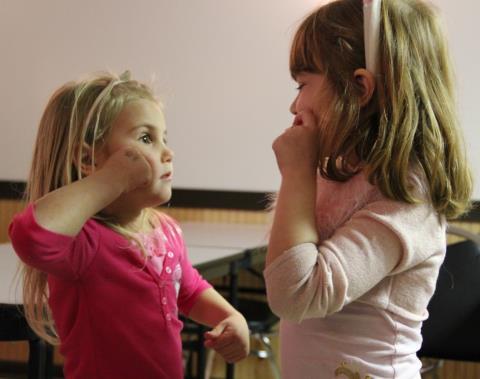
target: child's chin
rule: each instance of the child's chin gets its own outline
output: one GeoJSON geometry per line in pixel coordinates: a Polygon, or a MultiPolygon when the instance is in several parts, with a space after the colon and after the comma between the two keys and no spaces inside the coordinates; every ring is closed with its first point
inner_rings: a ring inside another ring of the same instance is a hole
{"type": "Polygon", "coordinates": [[[171,194],[171,190],[167,191],[162,191],[162,193],[158,193],[152,196],[151,201],[151,206],[160,206],[165,204],[169,202],[171,198],[172,192],[171,194]]]}

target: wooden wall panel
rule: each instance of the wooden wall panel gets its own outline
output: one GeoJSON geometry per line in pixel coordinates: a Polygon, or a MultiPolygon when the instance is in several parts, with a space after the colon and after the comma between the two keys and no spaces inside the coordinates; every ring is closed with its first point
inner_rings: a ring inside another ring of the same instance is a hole
{"type": "MultiPolygon", "coordinates": [[[[161,207],[160,210],[170,215],[180,222],[185,221],[228,223],[238,223],[265,224],[269,222],[269,213],[261,211],[244,211],[234,210],[212,209],[186,208],[177,208],[161,207]]],[[[7,235],[8,226],[14,214],[22,210],[26,206],[24,202],[16,200],[0,200],[0,243],[8,241],[8,233],[7,235]]]]}
{"type": "Polygon", "coordinates": [[[24,208],[25,204],[24,202],[16,200],[0,200],[0,243],[8,241],[8,226],[14,214],[18,213],[24,208]]]}

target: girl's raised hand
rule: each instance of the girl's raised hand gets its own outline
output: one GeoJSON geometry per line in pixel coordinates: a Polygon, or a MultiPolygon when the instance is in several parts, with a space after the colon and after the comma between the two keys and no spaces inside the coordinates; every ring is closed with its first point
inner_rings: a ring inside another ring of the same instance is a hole
{"type": "Polygon", "coordinates": [[[310,112],[306,111],[302,111],[297,114],[292,126],[285,130],[280,136],[276,138],[272,145],[281,174],[283,175],[305,169],[316,171],[318,164],[319,154],[318,147],[319,143],[318,126],[314,115],[310,112]]]}
{"type": "Polygon", "coordinates": [[[110,171],[116,178],[118,177],[124,187],[124,192],[128,192],[142,186],[148,185],[152,179],[152,169],[146,158],[135,148],[127,146],[118,150],[109,157],[102,168],[110,171]]]}

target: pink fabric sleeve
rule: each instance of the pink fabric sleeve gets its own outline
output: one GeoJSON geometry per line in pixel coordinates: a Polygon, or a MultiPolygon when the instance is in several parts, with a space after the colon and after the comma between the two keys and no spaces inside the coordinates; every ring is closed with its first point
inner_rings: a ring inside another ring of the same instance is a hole
{"type": "Polygon", "coordinates": [[[300,321],[307,318],[322,317],[340,310],[349,303],[358,299],[386,277],[407,270],[424,261],[431,255],[443,249],[444,240],[440,238],[444,233],[444,224],[428,204],[410,205],[392,201],[379,201],[370,204],[353,215],[351,219],[336,230],[332,237],[326,240],[319,247],[308,243],[295,246],[282,254],[264,270],[269,303],[273,311],[283,318],[294,321],[300,321]]]}
{"type": "Polygon", "coordinates": [[[200,294],[205,290],[212,287],[198,272],[192,265],[188,257],[186,248],[185,248],[181,264],[182,266],[183,278],[178,300],[178,304],[180,311],[187,316],[196,302],[200,294]]]}
{"type": "Polygon", "coordinates": [[[26,264],[39,270],[66,280],[74,280],[79,278],[95,256],[98,245],[98,234],[93,221],[88,221],[84,226],[77,236],[73,237],[60,234],[47,230],[36,222],[34,204],[29,204],[25,210],[14,217],[9,227],[9,235],[15,250],[20,259],[26,264]]]}

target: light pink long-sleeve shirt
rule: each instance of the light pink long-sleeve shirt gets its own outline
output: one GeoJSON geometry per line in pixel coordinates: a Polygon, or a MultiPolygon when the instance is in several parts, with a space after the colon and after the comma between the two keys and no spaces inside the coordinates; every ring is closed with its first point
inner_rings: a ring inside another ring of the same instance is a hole
{"type": "MultiPolygon", "coordinates": [[[[412,205],[387,199],[375,187],[370,185],[362,173],[345,183],[340,183],[318,178],[317,225],[321,241],[319,246],[307,243],[291,248],[276,259],[264,272],[270,306],[282,319],[280,330],[282,355],[282,379],[334,378],[343,373],[359,374],[362,379],[368,375],[374,378],[419,378],[420,363],[415,354],[421,345],[420,325],[428,315],[426,308],[434,290],[439,268],[444,258],[446,244],[445,235],[446,223],[428,203],[412,205]]],[[[413,176],[421,196],[425,197],[420,180],[413,176]]]]}

